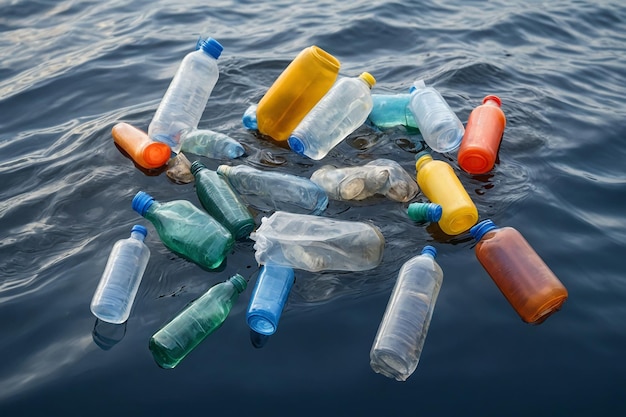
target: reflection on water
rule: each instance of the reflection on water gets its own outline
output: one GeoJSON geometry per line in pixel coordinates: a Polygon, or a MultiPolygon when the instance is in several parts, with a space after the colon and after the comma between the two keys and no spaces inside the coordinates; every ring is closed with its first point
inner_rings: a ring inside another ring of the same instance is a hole
{"type": "Polygon", "coordinates": [[[103,350],[109,350],[123,339],[126,333],[127,322],[119,324],[108,323],[98,319],[96,319],[92,333],[92,337],[95,344],[103,350]]]}

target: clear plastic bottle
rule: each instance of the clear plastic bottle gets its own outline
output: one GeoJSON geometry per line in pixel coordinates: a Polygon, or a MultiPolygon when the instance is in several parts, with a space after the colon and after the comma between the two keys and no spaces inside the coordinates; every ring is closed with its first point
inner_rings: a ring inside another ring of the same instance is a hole
{"type": "Polygon", "coordinates": [[[247,238],[255,226],[254,219],[248,209],[228,183],[226,179],[219,175],[216,171],[210,170],[199,161],[194,161],[191,165],[191,171],[195,178],[195,186],[197,195],[205,210],[228,229],[236,240],[247,238]]]}
{"type": "Polygon", "coordinates": [[[118,145],[140,166],[146,169],[151,169],[158,168],[165,165],[171,157],[171,151],[168,145],[163,143],[151,140],[146,133],[127,123],[118,123],[112,127],[112,135],[114,142],[118,145]]]}
{"type": "Polygon", "coordinates": [[[359,77],[351,78],[345,77],[336,82],[328,92],[301,121],[291,134],[288,140],[289,147],[298,154],[303,155],[315,160],[320,160],[333,148],[364,123],[372,108],[371,88],[375,85],[376,81],[371,74],[364,72],[359,77]]]}
{"type": "Polygon", "coordinates": [[[319,215],[325,210],[328,204],[328,197],[325,191],[318,185],[307,178],[289,174],[255,169],[255,168],[245,165],[230,166],[221,164],[217,169],[217,173],[223,176],[237,193],[250,205],[259,210],[279,210],[307,214],[319,215]]]}
{"type": "Polygon", "coordinates": [[[256,117],[259,132],[272,138],[277,141],[284,141],[288,139],[292,131],[304,117],[328,91],[336,80],[340,67],[340,63],[335,57],[318,47],[314,45],[301,51],[279,76],[259,102],[256,111],[256,117]]]}
{"type": "Polygon", "coordinates": [[[462,141],[458,153],[458,162],[460,167],[465,171],[471,174],[483,174],[491,170],[494,166],[506,123],[506,119],[504,113],[501,109],[501,101],[499,97],[494,95],[488,95],[483,100],[483,104],[475,108],[470,114],[462,141]]]}
{"type": "Polygon", "coordinates": [[[111,251],[104,271],[92,299],[90,309],[97,318],[108,323],[120,324],[125,322],[128,318],[150,256],[150,251],[144,242],[147,232],[146,228],[140,225],[135,225],[131,230],[130,238],[120,240],[115,243],[111,251]]]}
{"type": "Polygon", "coordinates": [[[410,101],[411,95],[407,93],[403,94],[372,94],[373,107],[367,119],[371,124],[381,129],[385,129],[399,126],[403,126],[407,128],[418,129],[418,126],[413,115],[408,106],[410,101]]]}
{"type": "Polygon", "coordinates": [[[284,307],[294,282],[294,272],[293,268],[269,264],[261,266],[249,303],[246,315],[246,319],[249,326],[252,330],[260,334],[267,335],[271,335],[275,333],[284,307]]]}
{"type": "Polygon", "coordinates": [[[460,145],[464,132],[463,124],[442,96],[434,87],[426,86],[423,80],[416,81],[411,89],[411,96],[409,107],[416,121],[424,140],[429,147],[435,151],[440,153],[451,152],[457,149],[460,145]]]}
{"type": "Polygon", "coordinates": [[[181,145],[180,135],[183,130],[197,127],[213,89],[217,82],[219,74],[217,61],[223,49],[222,45],[214,39],[209,38],[201,42],[199,49],[186,55],[182,61],[167,90],[149,126],[148,133],[151,139],[168,144],[173,152],[179,152],[181,145]]]}
{"type": "Polygon", "coordinates": [[[153,197],[143,191],[139,191],[132,200],[132,208],[152,223],[164,245],[177,254],[209,270],[219,267],[234,244],[234,239],[230,232],[216,220],[204,211],[186,200],[176,200],[163,203],[155,201],[153,197]]]}
{"type": "Polygon", "coordinates": [[[225,134],[206,129],[186,129],[181,134],[181,140],[182,142],[181,151],[214,159],[235,159],[241,156],[245,153],[244,147],[236,140],[225,134]]]}
{"type": "Polygon", "coordinates": [[[418,222],[437,222],[441,219],[442,213],[442,209],[439,204],[431,203],[424,203],[416,202],[410,204],[407,210],[408,217],[412,220],[418,222]]]}
{"type": "Polygon", "coordinates": [[[213,286],[204,295],[193,301],[151,337],[149,343],[149,348],[157,364],[163,368],[170,369],[176,366],[197,346],[209,335],[218,329],[223,323],[229,314],[240,293],[246,289],[247,281],[237,273],[226,281],[213,286]]]}
{"type": "Polygon", "coordinates": [[[478,210],[450,165],[444,161],[434,160],[426,150],[416,155],[417,182],[423,193],[432,203],[439,204],[442,208],[442,216],[438,223],[443,232],[451,236],[458,235],[470,229],[478,221],[478,210]]]}
{"type": "Polygon", "coordinates": [[[364,222],[346,221],[316,216],[277,211],[268,218],[264,217],[259,228],[249,236],[256,242],[254,246],[256,259],[259,264],[275,264],[315,272],[325,270],[359,271],[372,269],[379,265],[382,259],[385,240],[377,226],[364,222]]]}
{"type": "Polygon", "coordinates": [[[498,228],[490,219],[482,221],[469,230],[476,241],[475,252],[477,258],[496,284],[500,290],[524,322],[535,324],[541,323],[554,313],[559,310],[568,297],[568,293],[565,287],[520,233],[516,229],[509,227],[498,228]]]}
{"type": "Polygon", "coordinates": [[[443,278],[442,270],[435,260],[437,250],[431,246],[425,246],[420,254],[404,263],[399,273],[370,352],[370,366],[376,372],[399,381],[404,381],[416,370],[423,347],[443,278]]]}

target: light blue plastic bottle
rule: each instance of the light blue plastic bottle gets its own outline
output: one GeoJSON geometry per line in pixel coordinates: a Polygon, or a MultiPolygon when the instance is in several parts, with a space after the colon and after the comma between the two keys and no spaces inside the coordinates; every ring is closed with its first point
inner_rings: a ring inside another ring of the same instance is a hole
{"type": "Polygon", "coordinates": [[[451,152],[459,148],[462,139],[465,131],[462,123],[439,92],[434,88],[430,86],[426,86],[423,80],[418,80],[414,84],[410,91],[411,95],[409,106],[419,128],[425,142],[432,150],[442,153],[451,152]]]}
{"type": "Polygon", "coordinates": [[[165,94],[148,128],[148,133],[151,139],[168,144],[173,152],[178,153],[181,147],[181,133],[184,129],[197,128],[198,125],[212,91],[217,82],[219,74],[217,61],[223,49],[222,45],[214,39],[208,38],[202,42],[199,49],[186,55],[182,61],[165,94]]]}
{"type": "Polygon", "coordinates": [[[248,107],[244,113],[242,117],[242,122],[244,127],[250,130],[258,130],[257,115],[256,117],[257,104],[253,104],[248,107]]]}
{"type": "Polygon", "coordinates": [[[331,88],[304,118],[294,130],[288,140],[289,147],[295,152],[315,160],[320,160],[333,148],[364,123],[372,108],[371,88],[375,85],[375,79],[371,74],[364,72],[358,77],[345,77],[336,82],[331,88]]]}
{"type": "Polygon", "coordinates": [[[182,144],[181,151],[214,159],[234,159],[242,156],[245,152],[244,147],[236,140],[225,134],[207,129],[188,129],[182,132],[181,137],[182,144]]]}
{"type": "Polygon", "coordinates": [[[367,120],[373,125],[381,129],[391,128],[397,126],[402,126],[418,130],[418,126],[413,115],[408,106],[410,101],[411,95],[407,93],[404,94],[372,94],[373,106],[367,120]]]}
{"type": "Polygon", "coordinates": [[[143,241],[147,234],[147,229],[140,225],[135,225],[131,230],[130,238],[120,240],[115,243],[110,253],[105,269],[92,299],[90,308],[93,314],[101,320],[109,323],[120,324],[125,322],[128,318],[150,256],[150,251],[143,241]]]}
{"type": "Polygon", "coordinates": [[[271,335],[275,333],[284,307],[294,282],[294,270],[289,267],[274,265],[262,265],[259,273],[251,296],[246,315],[246,319],[250,328],[256,332],[263,335],[271,335]]]}

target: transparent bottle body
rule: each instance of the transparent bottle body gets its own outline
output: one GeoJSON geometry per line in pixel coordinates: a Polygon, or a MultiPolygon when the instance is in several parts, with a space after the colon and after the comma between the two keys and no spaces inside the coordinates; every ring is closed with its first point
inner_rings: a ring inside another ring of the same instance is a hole
{"type": "Polygon", "coordinates": [[[175,152],[179,152],[181,145],[181,139],[180,135],[183,130],[197,127],[219,75],[217,60],[200,49],[186,55],[173,78],[149,126],[148,133],[151,139],[166,143],[175,152]]]}
{"type": "Polygon", "coordinates": [[[170,202],[160,203],[154,202],[147,211],[144,217],[152,223],[165,246],[177,254],[207,269],[215,269],[223,262],[234,243],[233,237],[229,231],[211,216],[188,201],[184,200],[175,200],[170,202]]]}
{"type": "Polygon", "coordinates": [[[398,126],[402,126],[417,129],[418,126],[412,113],[409,108],[409,102],[412,95],[408,94],[372,94],[373,107],[368,116],[367,120],[376,127],[383,129],[398,126]]]}
{"type": "Polygon", "coordinates": [[[286,211],[290,212],[317,215],[323,212],[328,204],[328,197],[325,191],[318,185],[307,178],[289,174],[260,170],[246,165],[230,166],[223,165],[217,168],[217,172],[224,177],[237,193],[250,205],[259,210],[286,211]]]}
{"type": "Polygon", "coordinates": [[[189,129],[182,132],[181,137],[182,144],[180,151],[215,159],[234,159],[243,155],[246,151],[239,142],[225,134],[206,129],[189,129]]]}
{"type": "MultiPolygon", "coordinates": [[[[303,154],[312,159],[317,160],[321,159],[327,155],[329,151],[365,122],[372,108],[372,101],[370,88],[368,84],[359,78],[341,78],[304,118],[292,132],[291,137],[296,138],[304,145],[303,154]]],[[[290,147],[294,141],[290,137],[290,147]]]]}
{"type": "Polygon", "coordinates": [[[121,240],[115,243],[110,253],[105,269],[92,299],[90,308],[93,314],[101,320],[110,323],[119,324],[125,322],[128,318],[150,256],[149,248],[143,242],[143,235],[137,232],[133,232],[130,238],[121,240]]]}
{"type": "Polygon", "coordinates": [[[246,317],[249,327],[256,332],[265,335],[270,335],[276,332],[281,315],[294,282],[294,272],[292,268],[288,267],[273,265],[263,265],[259,273],[249,301],[246,317]]]}
{"type": "Polygon", "coordinates": [[[459,147],[464,133],[464,127],[462,123],[439,92],[432,87],[428,86],[423,88],[419,88],[412,92],[409,107],[413,115],[423,137],[428,146],[435,151],[442,153],[454,151],[459,147]]]}
{"type": "Polygon", "coordinates": [[[263,218],[260,227],[249,236],[254,241],[255,257],[260,264],[275,264],[315,272],[325,270],[335,270],[358,271],[371,269],[377,266],[382,260],[384,245],[384,237],[376,226],[363,222],[345,221],[316,216],[277,211],[268,218],[263,218]]]}
{"type": "Polygon", "coordinates": [[[443,272],[434,259],[428,255],[420,255],[409,260],[402,266],[395,284],[370,352],[370,365],[374,371],[388,377],[404,382],[415,370],[418,364],[443,278],[443,272]]]}

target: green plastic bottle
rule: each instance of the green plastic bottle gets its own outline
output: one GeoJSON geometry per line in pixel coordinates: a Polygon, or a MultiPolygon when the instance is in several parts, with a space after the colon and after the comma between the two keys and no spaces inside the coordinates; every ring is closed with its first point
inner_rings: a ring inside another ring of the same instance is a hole
{"type": "Polygon", "coordinates": [[[255,227],[255,222],[250,212],[226,180],[215,171],[209,169],[199,161],[196,161],[191,164],[191,172],[194,176],[196,185],[196,192],[200,201],[207,212],[227,228],[232,234],[236,240],[247,238],[255,227]]]}
{"type": "Polygon", "coordinates": [[[203,295],[192,302],[175,317],[152,336],[149,342],[149,348],[155,360],[160,367],[168,369],[174,368],[182,360],[199,344],[209,335],[219,328],[225,320],[238,297],[247,287],[247,282],[241,275],[237,274],[227,280],[212,287],[203,295]]]}
{"type": "Polygon", "coordinates": [[[147,193],[139,191],[132,200],[132,208],[152,223],[164,245],[177,254],[207,269],[215,269],[223,262],[234,243],[233,237],[229,231],[211,216],[188,201],[184,200],[176,200],[164,203],[160,203],[147,193]]]}

